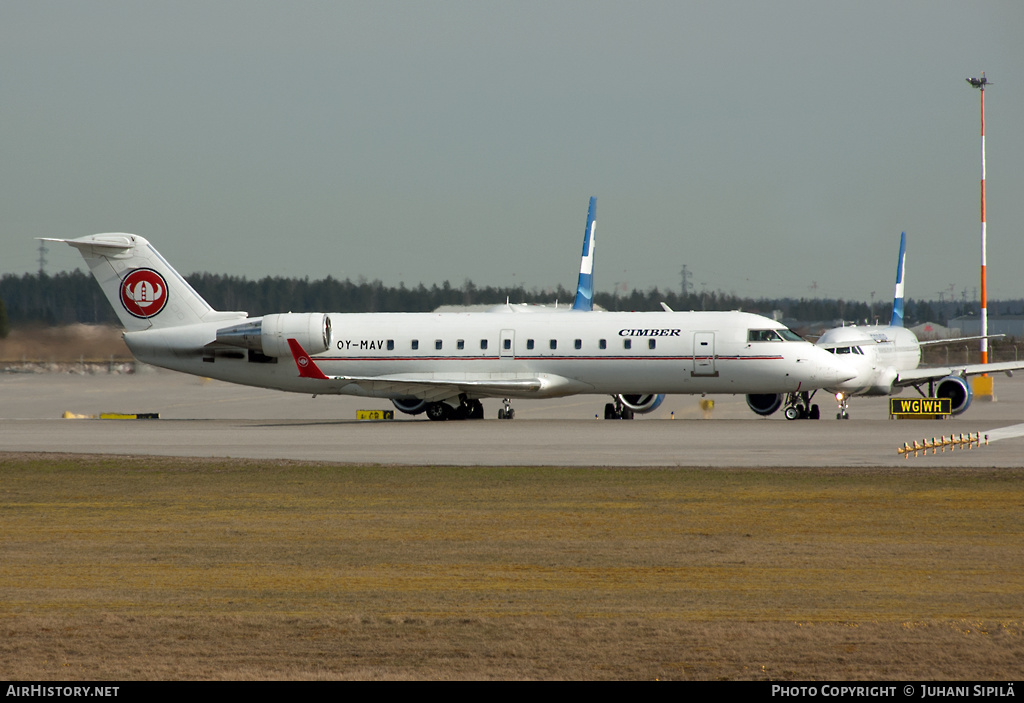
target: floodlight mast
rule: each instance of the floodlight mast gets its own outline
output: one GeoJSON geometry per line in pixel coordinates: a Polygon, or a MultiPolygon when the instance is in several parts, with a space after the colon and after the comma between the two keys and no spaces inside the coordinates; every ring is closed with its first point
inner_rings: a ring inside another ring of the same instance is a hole
{"type": "Polygon", "coordinates": [[[991,84],[987,79],[983,71],[980,78],[970,78],[966,79],[969,84],[980,91],[981,107],[981,187],[980,191],[981,217],[981,277],[980,300],[980,335],[981,363],[988,363],[988,352],[987,297],[987,276],[986,272],[987,262],[986,200],[985,193],[986,166],[985,151],[985,87],[991,84]]]}

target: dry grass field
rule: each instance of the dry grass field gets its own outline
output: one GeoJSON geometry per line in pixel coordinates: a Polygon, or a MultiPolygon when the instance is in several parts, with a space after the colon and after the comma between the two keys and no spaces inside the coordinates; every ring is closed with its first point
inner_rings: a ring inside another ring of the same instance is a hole
{"type": "Polygon", "coordinates": [[[1024,675],[1024,470],[741,470],[370,467],[203,459],[0,454],[0,679],[805,679],[1017,679],[1024,675]]]}
{"type": "Polygon", "coordinates": [[[93,325],[75,324],[56,327],[26,326],[13,328],[8,337],[0,340],[0,362],[25,360],[34,361],[75,362],[81,359],[92,361],[106,361],[112,357],[119,360],[132,359],[131,354],[121,337],[123,332],[120,328],[106,325],[93,325]]]}

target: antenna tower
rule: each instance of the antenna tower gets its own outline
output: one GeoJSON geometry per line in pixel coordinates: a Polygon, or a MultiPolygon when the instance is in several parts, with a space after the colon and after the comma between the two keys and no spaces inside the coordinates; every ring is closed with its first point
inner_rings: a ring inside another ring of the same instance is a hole
{"type": "Polygon", "coordinates": [[[47,263],[46,254],[48,253],[48,249],[43,241],[41,240],[38,248],[39,250],[38,260],[39,264],[39,276],[45,276],[45,267],[47,263]]]}

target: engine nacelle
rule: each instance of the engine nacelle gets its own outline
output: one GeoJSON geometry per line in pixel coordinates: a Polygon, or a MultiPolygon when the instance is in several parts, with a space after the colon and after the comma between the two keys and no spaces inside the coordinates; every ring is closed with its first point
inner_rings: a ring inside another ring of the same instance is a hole
{"type": "Polygon", "coordinates": [[[259,320],[248,322],[218,330],[216,336],[217,343],[254,350],[271,357],[284,357],[292,355],[287,339],[295,339],[309,355],[313,355],[324,352],[330,347],[332,335],[329,315],[322,313],[286,313],[266,315],[259,320]]]}
{"type": "Polygon", "coordinates": [[[781,406],[783,402],[783,396],[780,394],[747,394],[746,399],[747,403],[751,410],[757,414],[763,416],[769,416],[778,410],[781,406]]]}
{"type": "Polygon", "coordinates": [[[647,414],[654,411],[661,405],[664,399],[664,394],[645,394],[639,395],[635,394],[625,395],[619,395],[616,396],[623,406],[635,413],[647,414]]]}
{"type": "Polygon", "coordinates": [[[428,402],[424,400],[416,398],[401,398],[392,400],[393,405],[401,412],[412,415],[417,415],[423,413],[427,408],[428,402]]]}
{"type": "Polygon", "coordinates": [[[937,384],[935,390],[935,397],[951,399],[951,411],[953,415],[958,415],[964,412],[969,406],[973,398],[973,392],[966,378],[956,375],[950,375],[940,380],[937,384]]]}

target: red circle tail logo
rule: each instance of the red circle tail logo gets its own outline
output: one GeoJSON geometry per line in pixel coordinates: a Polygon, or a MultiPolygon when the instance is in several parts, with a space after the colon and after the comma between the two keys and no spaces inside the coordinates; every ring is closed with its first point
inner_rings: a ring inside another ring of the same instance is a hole
{"type": "Polygon", "coordinates": [[[136,269],[127,275],[121,283],[120,298],[123,306],[132,315],[139,318],[150,318],[162,311],[168,300],[167,286],[164,278],[157,271],[150,269],[136,269]]]}

